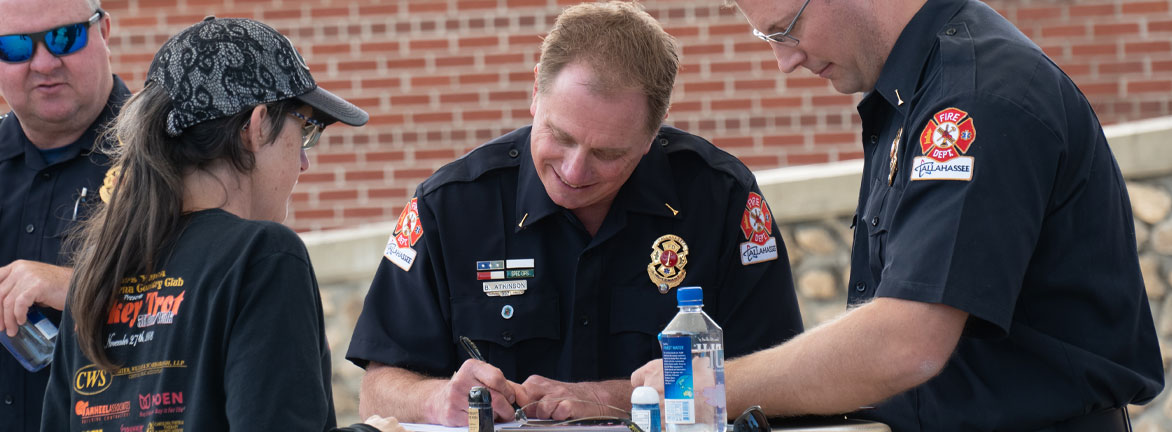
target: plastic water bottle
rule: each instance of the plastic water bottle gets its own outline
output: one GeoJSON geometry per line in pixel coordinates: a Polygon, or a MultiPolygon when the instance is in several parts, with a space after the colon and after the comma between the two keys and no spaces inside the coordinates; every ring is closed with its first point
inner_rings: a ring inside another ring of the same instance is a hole
{"type": "Polygon", "coordinates": [[[659,403],[659,394],[654,388],[646,386],[639,386],[633,392],[631,398],[632,405],[631,420],[636,424],[645,432],[661,432],[661,417],[659,403]]]}
{"type": "Polygon", "coordinates": [[[0,332],[0,343],[6,347],[24,368],[32,372],[36,372],[42,369],[52,361],[55,339],[58,333],[57,327],[47,318],[34,308],[29,308],[26,323],[18,327],[18,334],[10,339],[6,332],[0,332]]]}
{"type": "Polygon", "coordinates": [[[666,432],[725,432],[727,422],[724,377],[723,331],[702,309],[703,299],[701,287],[682,287],[677,290],[678,313],[660,334],[659,339],[663,351],[664,401],[666,432]]]}

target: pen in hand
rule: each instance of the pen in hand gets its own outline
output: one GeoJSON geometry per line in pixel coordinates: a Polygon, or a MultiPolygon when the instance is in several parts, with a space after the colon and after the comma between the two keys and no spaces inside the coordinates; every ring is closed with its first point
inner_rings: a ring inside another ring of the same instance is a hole
{"type": "MultiPolygon", "coordinates": [[[[469,356],[474,359],[479,361],[484,362],[484,358],[472,340],[465,336],[460,336],[460,342],[462,347],[469,356]]],[[[514,420],[524,423],[528,420],[522,409],[515,400],[510,403],[515,410],[514,415],[514,420]]]]}

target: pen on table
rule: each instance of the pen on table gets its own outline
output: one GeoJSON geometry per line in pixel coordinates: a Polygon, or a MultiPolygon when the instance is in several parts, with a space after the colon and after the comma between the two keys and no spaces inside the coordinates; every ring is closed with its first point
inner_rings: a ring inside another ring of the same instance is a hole
{"type": "MultiPolygon", "coordinates": [[[[460,336],[460,342],[462,347],[469,356],[474,359],[479,361],[484,362],[484,358],[472,340],[465,336],[460,336]]],[[[511,404],[515,411],[515,416],[514,420],[524,422],[528,420],[524,413],[523,409],[513,400],[511,404]]]]}

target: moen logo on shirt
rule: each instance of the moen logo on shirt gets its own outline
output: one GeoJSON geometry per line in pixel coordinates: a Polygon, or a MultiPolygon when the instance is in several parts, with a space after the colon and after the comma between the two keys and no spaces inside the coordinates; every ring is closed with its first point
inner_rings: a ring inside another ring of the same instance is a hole
{"type": "Polygon", "coordinates": [[[94,395],[102,392],[109,388],[111,384],[111,377],[109,373],[95,365],[91,364],[77,370],[73,380],[73,388],[76,393],[83,395],[94,395]]]}

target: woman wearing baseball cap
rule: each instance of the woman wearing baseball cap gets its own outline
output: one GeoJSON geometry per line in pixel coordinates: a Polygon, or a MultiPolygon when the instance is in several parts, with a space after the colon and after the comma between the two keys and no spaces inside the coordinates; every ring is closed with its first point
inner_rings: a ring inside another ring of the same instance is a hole
{"type": "MultiPolygon", "coordinates": [[[[120,143],[113,151],[114,169],[95,214],[76,237],[78,250],[66,314],[60,327],[41,430],[162,430],[221,431],[244,430],[327,431],[335,427],[329,353],[318,286],[304,245],[295,233],[282,225],[297,176],[309,167],[305,151],[316,144],[325,126],[339,121],[356,127],[367,123],[368,113],[317,86],[306,64],[287,38],[265,24],[245,19],[207,19],[170,38],[153,58],[144,90],[129,100],[108,133],[120,143]]],[[[393,419],[373,418],[367,421],[388,431],[398,427],[393,419]]],[[[376,430],[369,425],[358,424],[343,430],[376,430]]]]}

